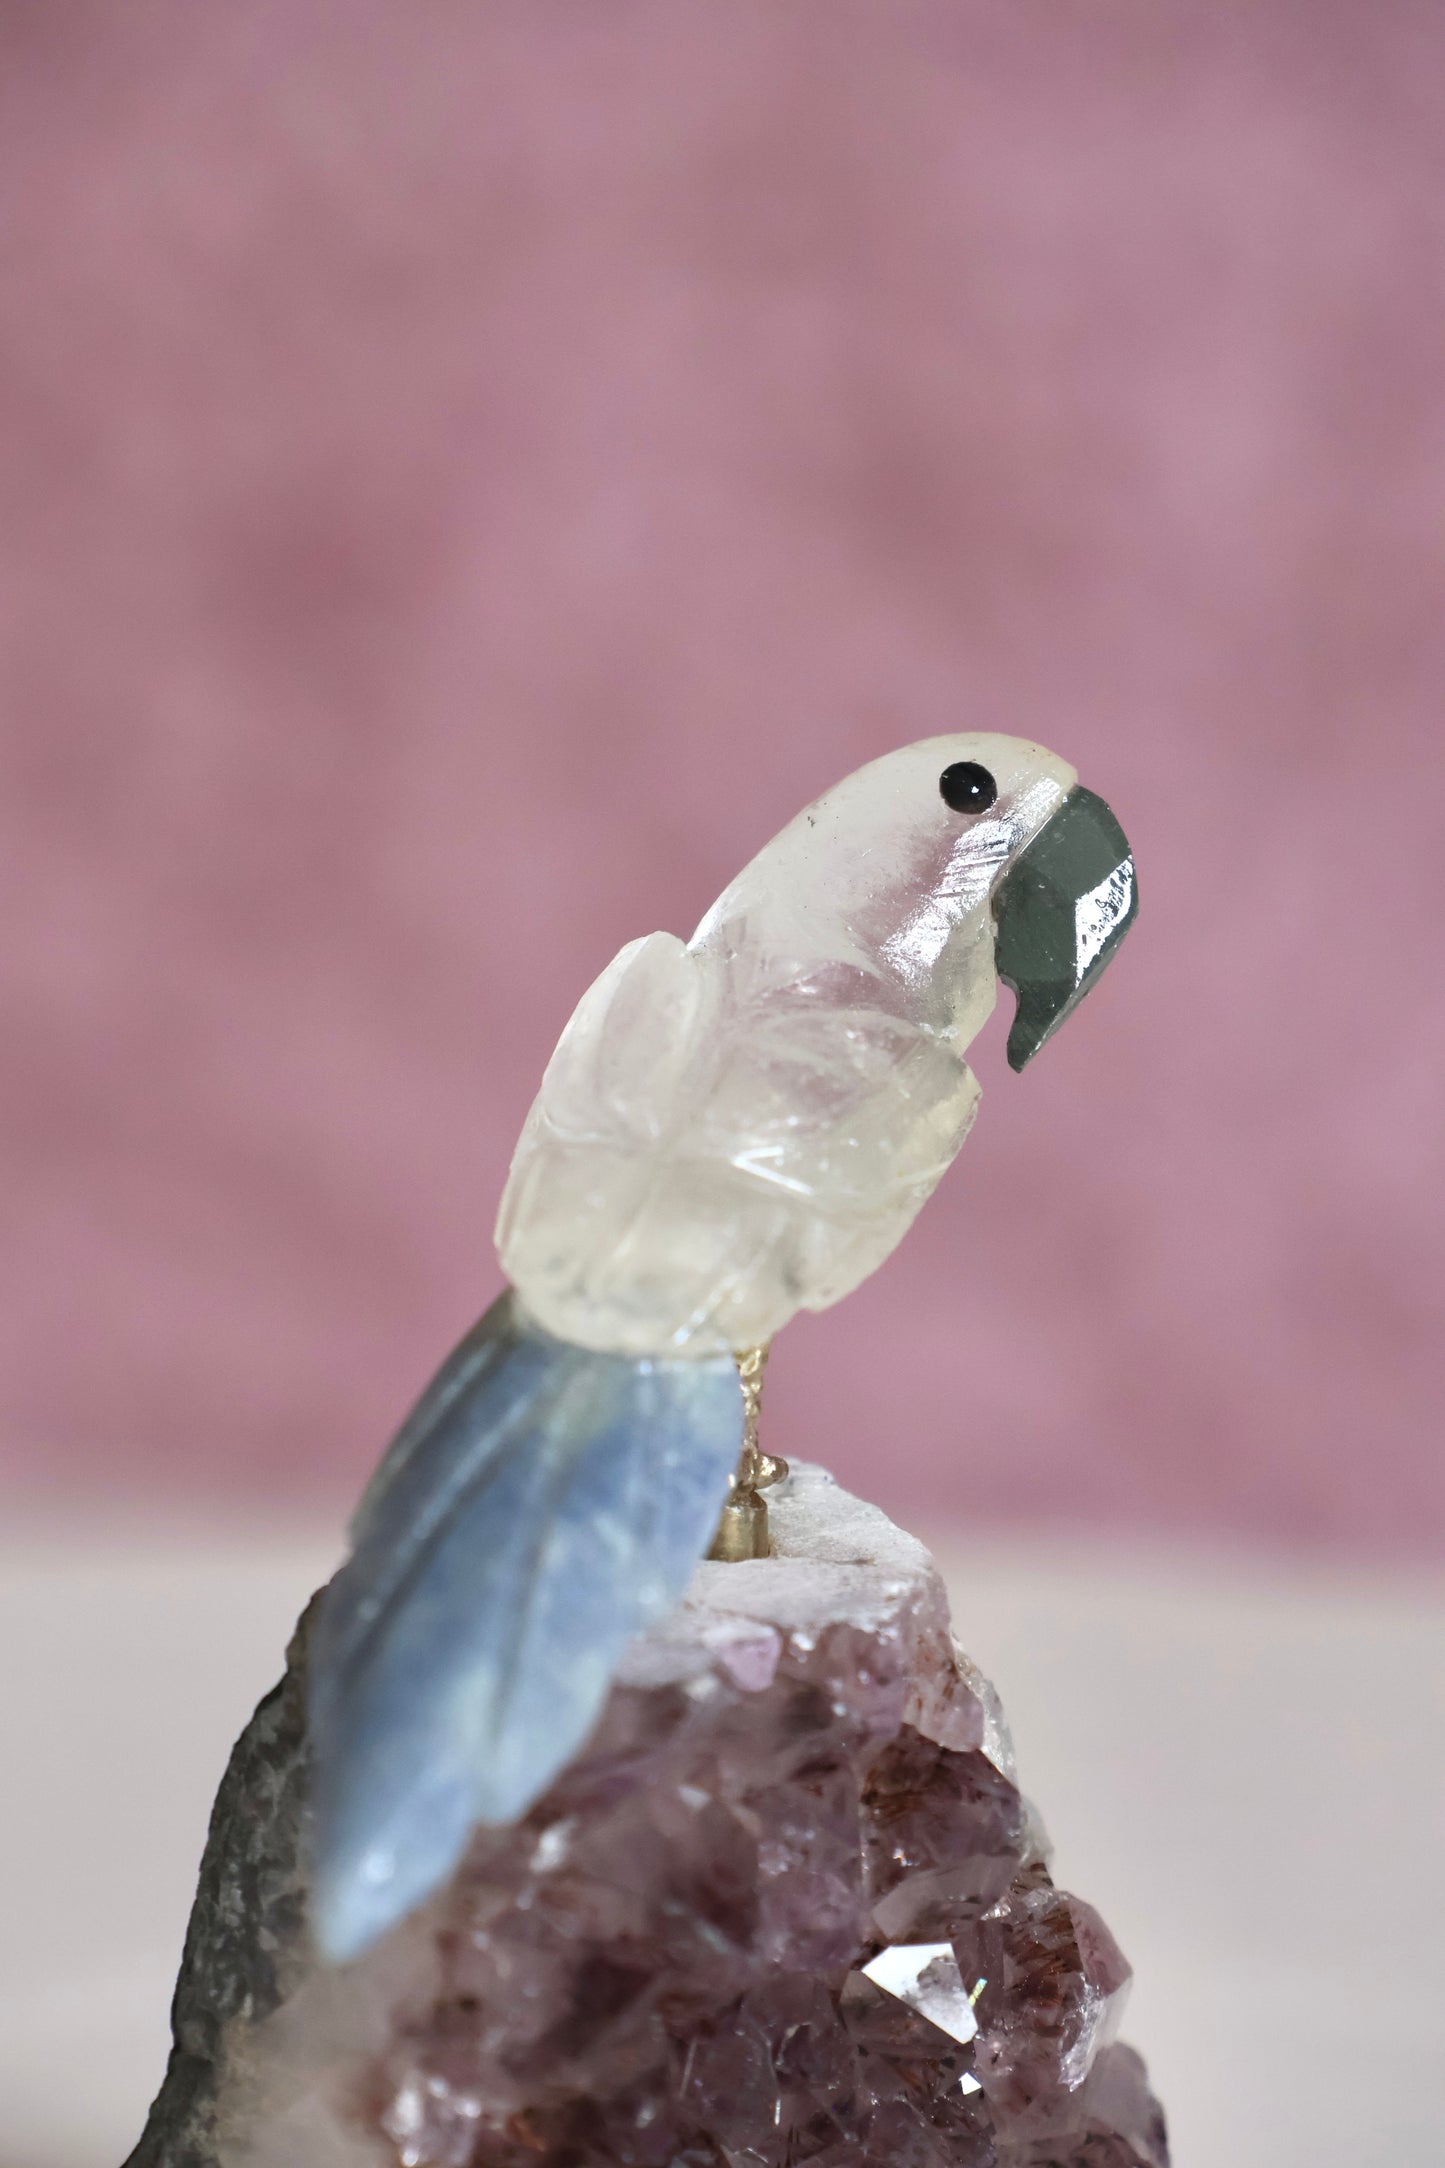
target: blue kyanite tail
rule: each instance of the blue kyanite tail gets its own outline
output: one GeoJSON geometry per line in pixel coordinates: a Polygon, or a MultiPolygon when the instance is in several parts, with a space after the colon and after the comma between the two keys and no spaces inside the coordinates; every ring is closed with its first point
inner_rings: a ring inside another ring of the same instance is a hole
{"type": "Polygon", "coordinates": [[[353,1554],[324,1595],[311,1645],[309,1690],[314,1779],[313,1927],[323,1952],[336,1962],[355,1956],[447,1880],[477,1823],[509,1823],[525,1812],[587,1737],[627,1641],[676,1602],[711,1537],[741,1445],[743,1401],[731,1361],[635,1360],[560,1343],[529,1324],[504,1294],[446,1363],[389,1450],[355,1518],[353,1554]]]}

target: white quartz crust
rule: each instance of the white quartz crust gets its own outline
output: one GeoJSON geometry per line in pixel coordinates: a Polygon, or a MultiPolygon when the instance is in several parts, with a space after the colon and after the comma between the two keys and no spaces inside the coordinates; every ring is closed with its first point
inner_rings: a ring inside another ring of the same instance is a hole
{"type": "Polygon", "coordinates": [[[616,1675],[618,1684],[650,1687],[703,1670],[736,1640],[746,1646],[762,1632],[815,1637],[840,1620],[874,1630],[903,1614],[932,1618],[945,1598],[926,1547],[890,1521],[880,1509],[844,1491],[824,1468],[796,1462],[786,1482],[767,1493],[774,1556],[744,1563],[699,1562],[682,1603],[646,1637],[632,1643],[616,1675]]]}
{"type": "Polygon", "coordinates": [[[695,1678],[720,1664],[736,1682],[766,1685],[785,1637],[809,1642],[841,1622],[874,1634],[897,1623],[912,1646],[915,1671],[921,1682],[907,1721],[954,1750],[980,1747],[1010,1779],[1016,1769],[1007,1726],[993,1688],[951,1637],[947,1597],[937,1567],[925,1546],[890,1520],[882,1510],[845,1490],[820,1466],[795,1461],[787,1481],[768,1493],[774,1556],[738,1564],[702,1561],[680,1606],[644,1637],[631,1644],[616,1675],[618,1685],[644,1688],[695,1678]]]}

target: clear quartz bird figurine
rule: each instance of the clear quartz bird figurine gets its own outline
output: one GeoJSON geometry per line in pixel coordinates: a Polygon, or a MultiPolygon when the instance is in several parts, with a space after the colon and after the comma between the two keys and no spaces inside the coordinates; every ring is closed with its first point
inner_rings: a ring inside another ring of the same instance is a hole
{"type": "Polygon", "coordinates": [[[731,882],[688,942],[658,932],[626,946],[582,998],[553,1055],[515,1153],[496,1232],[509,1287],[446,1363],[389,1449],[356,1514],[351,1556],[321,1600],[308,1673],[314,1798],[313,1924],[322,1951],[337,1962],[355,1956],[450,1877],[475,1826],[517,1819],[584,1742],[627,1641],[676,1602],[722,1523],[716,1556],[755,1555],[766,1516],[756,1493],[778,1470],[756,1443],[763,1350],[795,1312],[836,1303],[890,1255],[966,1138],[980,1091],[963,1055],[1006,981],[1017,993],[1007,1057],[1020,1070],[1100,976],[1137,909],[1132,853],[1113,814],[1055,754],[1010,736],[974,733],[923,740],[857,770],[799,815],[731,882]]]}

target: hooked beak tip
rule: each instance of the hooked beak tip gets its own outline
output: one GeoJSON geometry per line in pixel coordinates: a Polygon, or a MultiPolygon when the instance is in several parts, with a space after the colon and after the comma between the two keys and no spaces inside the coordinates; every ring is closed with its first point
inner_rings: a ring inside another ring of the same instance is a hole
{"type": "Polygon", "coordinates": [[[1025,849],[1001,883],[995,901],[997,975],[1016,992],[1017,1004],[1006,1051],[1010,1066],[1019,1073],[1091,990],[1116,952],[1137,912],[1137,886],[1132,852],[1120,824],[1102,797],[1078,785],[1025,849]]]}

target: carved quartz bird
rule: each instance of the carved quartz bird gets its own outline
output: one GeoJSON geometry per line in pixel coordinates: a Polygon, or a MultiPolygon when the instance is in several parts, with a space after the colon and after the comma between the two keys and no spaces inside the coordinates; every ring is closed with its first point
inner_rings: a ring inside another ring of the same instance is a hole
{"type": "Polygon", "coordinates": [[[475,1826],[519,1818],[586,1739],[627,1641],[678,1600],[725,1513],[759,1527],[755,1485],[775,1472],[744,1439],[747,1379],[755,1395],[759,1353],[800,1308],[821,1310],[850,1292],[892,1252],[968,1135],[980,1092],[963,1054],[993,1008],[999,977],[1017,992],[1007,1057],[1020,1070],[1095,983],[1136,913],[1134,863],[1117,820],[1065,762],[1035,744],[999,734],[939,736],[889,754],[850,775],[787,825],[725,889],[689,942],[658,932],[626,946],[582,998],[555,1051],[515,1152],[496,1231],[508,1288],[444,1365],[388,1451],[355,1516],[351,1556],[323,1598],[309,1656],[314,1812],[313,1923],[322,1950],[337,1962],[355,1956],[449,1878],[475,1826]]]}

